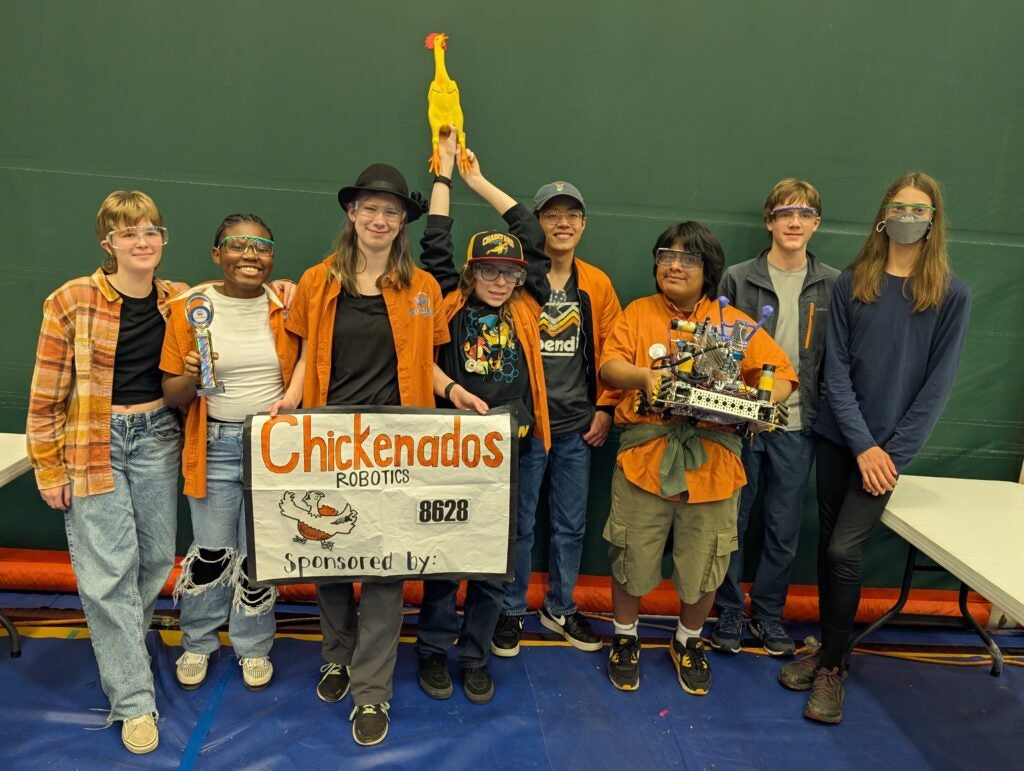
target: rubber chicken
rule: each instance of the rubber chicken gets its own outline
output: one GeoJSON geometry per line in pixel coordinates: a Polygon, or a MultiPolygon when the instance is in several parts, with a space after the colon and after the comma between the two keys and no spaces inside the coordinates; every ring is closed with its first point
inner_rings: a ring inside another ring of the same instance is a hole
{"type": "Polygon", "coordinates": [[[460,170],[465,172],[470,168],[466,148],[466,139],[464,129],[464,120],[459,99],[459,91],[456,82],[450,78],[445,67],[444,54],[448,38],[443,32],[429,34],[425,41],[425,47],[434,52],[435,74],[427,93],[428,109],[428,120],[431,128],[432,150],[429,166],[430,171],[436,175],[441,173],[438,146],[441,134],[449,130],[449,126],[454,126],[460,148],[458,161],[460,170]]]}

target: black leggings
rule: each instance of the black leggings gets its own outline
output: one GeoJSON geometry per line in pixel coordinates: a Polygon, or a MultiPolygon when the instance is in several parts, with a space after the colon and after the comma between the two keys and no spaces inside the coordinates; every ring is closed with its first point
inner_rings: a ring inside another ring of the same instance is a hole
{"type": "Polygon", "coordinates": [[[829,669],[840,665],[850,638],[861,592],[863,546],[883,513],[891,493],[875,496],[864,491],[861,474],[854,455],[846,448],[817,435],[816,454],[816,481],[819,512],[818,575],[820,616],[822,632],[822,657],[820,666],[829,669]]]}

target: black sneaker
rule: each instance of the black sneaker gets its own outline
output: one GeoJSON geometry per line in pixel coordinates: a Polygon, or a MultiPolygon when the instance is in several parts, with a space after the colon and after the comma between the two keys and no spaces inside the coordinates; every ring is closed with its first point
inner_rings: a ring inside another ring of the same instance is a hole
{"type": "Polygon", "coordinates": [[[842,706],[845,695],[844,679],[837,666],[829,670],[819,668],[815,670],[811,692],[805,705],[803,715],[809,719],[830,724],[838,724],[842,719],[842,706]]]}
{"type": "Polygon", "coordinates": [[[712,648],[732,653],[740,653],[744,626],[745,622],[742,611],[729,608],[721,608],[718,621],[710,634],[712,648]]]}
{"type": "Polygon", "coordinates": [[[639,658],[641,646],[638,636],[620,635],[614,635],[612,641],[607,668],[609,680],[619,690],[634,691],[639,688],[639,658]]]}
{"type": "Polygon", "coordinates": [[[698,638],[690,638],[684,647],[674,635],[670,647],[670,653],[672,660],[675,665],[679,682],[685,692],[695,695],[706,695],[710,689],[711,679],[711,671],[705,655],[705,647],[703,641],[698,638]]]}
{"type": "Polygon", "coordinates": [[[503,614],[500,617],[491,641],[491,650],[497,657],[513,657],[519,654],[523,622],[523,617],[503,614]]]}
{"type": "Polygon", "coordinates": [[[493,698],[494,692],[494,685],[486,664],[481,666],[463,670],[463,689],[468,700],[475,704],[485,704],[493,698]]]}
{"type": "Polygon", "coordinates": [[[350,689],[350,678],[348,667],[332,663],[327,663],[321,669],[322,676],[317,685],[316,692],[319,699],[326,702],[335,703],[343,699],[350,689]]]}
{"type": "Polygon", "coordinates": [[[390,705],[387,701],[381,704],[356,706],[349,717],[353,722],[352,731],[353,737],[357,744],[364,746],[371,746],[380,743],[388,733],[390,705]]]}
{"type": "Polygon", "coordinates": [[[751,620],[750,625],[751,632],[761,643],[765,651],[774,656],[795,656],[795,646],[791,637],[781,622],[772,620],[751,620]]]}
{"type": "Polygon", "coordinates": [[[419,658],[419,683],[424,692],[433,699],[443,700],[449,698],[453,692],[453,683],[448,669],[446,656],[438,653],[432,653],[428,658],[419,658]]]}
{"type": "Polygon", "coordinates": [[[600,650],[603,646],[602,638],[594,632],[586,618],[578,612],[565,616],[557,616],[548,611],[546,607],[541,607],[539,615],[541,624],[547,628],[561,635],[574,647],[580,650],[591,652],[600,650]]]}

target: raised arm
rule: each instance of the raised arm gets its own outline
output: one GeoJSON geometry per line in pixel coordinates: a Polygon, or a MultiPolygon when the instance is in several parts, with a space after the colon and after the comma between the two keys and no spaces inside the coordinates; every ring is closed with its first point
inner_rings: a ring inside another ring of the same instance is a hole
{"type": "Polygon", "coordinates": [[[509,227],[509,232],[517,237],[522,244],[527,265],[527,277],[525,288],[542,307],[547,301],[550,294],[550,287],[547,276],[550,269],[550,258],[544,251],[545,236],[535,216],[513,198],[483,176],[478,157],[472,150],[468,150],[469,168],[465,171],[460,170],[460,174],[468,187],[493,207],[505,220],[509,227]]]}
{"type": "MultiPolygon", "coordinates": [[[[451,234],[452,220],[449,215],[450,209],[450,187],[442,181],[435,181],[432,188],[426,226],[420,242],[421,250],[420,260],[423,268],[431,274],[439,284],[442,294],[446,295],[458,287],[461,274],[454,264],[453,249],[451,234]]],[[[456,150],[456,136],[454,131],[442,135],[438,150],[441,163],[441,174],[450,179],[453,172],[456,150]]]]}

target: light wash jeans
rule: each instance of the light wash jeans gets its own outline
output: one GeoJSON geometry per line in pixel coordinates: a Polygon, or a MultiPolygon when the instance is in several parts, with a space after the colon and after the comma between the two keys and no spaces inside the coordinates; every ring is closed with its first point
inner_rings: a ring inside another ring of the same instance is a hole
{"type": "Polygon", "coordinates": [[[531,557],[537,506],[546,468],[550,470],[549,506],[550,526],[548,589],[543,604],[553,615],[571,615],[578,610],[573,595],[579,572],[586,521],[591,449],[578,432],[552,438],[550,453],[546,453],[540,441],[531,441],[529,450],[519,461],[517,528],[514,563],[515,575],[513,581],[505,583],[502,613],[513,616],[524,616],[527,611],[526,596],[532,568],[531,557]]]}
{"type": "Polygon", "coordinates": [[[203,498],[189,497],[194,538],[183,564],[175,595],[180,598],[180,623],[183,633],[183,647],[188,652],[210,654],[219,648],[219,627],[227,621],[232,644],[238,658],[260,657],[269,655],[276,627],[273,609],[276,593],[273,587],[253,587],[245,576],[244,561],[247,554],[242,462],[243,424],[211,422],[207,426],[207,495],[203,498]]]}
{"type": "Polygon", "coordinates": [[[68,546],[100,674],[101,685],[111,704],[110,721],[118,721],[156,712],[154,684],[145,640],[159,592],[166,581],[174,562],[181,441],[181,432],[175,410],[162,407],[147,413],[111,415],[110,453],[114,484],[113,492],[81,497],[74,496],[65,518],[68,546]]]}

